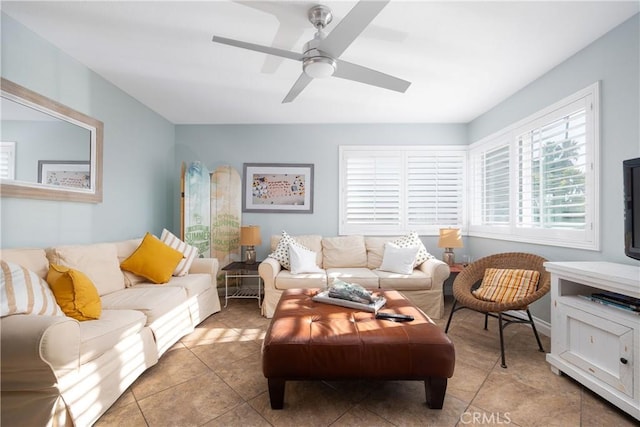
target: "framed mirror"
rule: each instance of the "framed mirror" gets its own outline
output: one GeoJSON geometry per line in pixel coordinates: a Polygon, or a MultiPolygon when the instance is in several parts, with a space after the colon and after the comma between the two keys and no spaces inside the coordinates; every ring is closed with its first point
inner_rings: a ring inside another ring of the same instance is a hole
{"type": "Polygon", "coordinates": [[[98,203],[102,202],[102,170],[103,126],[102,122],[45,97],[2,77],[1,81],[0,116],[0,192],[3,197],[15,197],[98,203]]]}

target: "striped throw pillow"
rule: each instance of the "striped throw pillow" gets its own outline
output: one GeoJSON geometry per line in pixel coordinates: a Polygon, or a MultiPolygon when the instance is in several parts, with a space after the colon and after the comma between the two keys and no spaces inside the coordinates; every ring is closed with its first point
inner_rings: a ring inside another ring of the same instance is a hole
{"type": "Polygon", "coordinates": [[[183,253],[183,258],[179,263],[172,274],[174,276],[183,276],[187,274],[194,260],[198,254],[198,250],[197,248],[186,243],[169,231],[165,229],[163,229],[160,240],[167,245],[176,250],[183,253]]]}
{"type": "Polygon", "coordinates": [[[57,304],[54,296],[51,290],[45,281],[33,272],[17,264],[4,261],[0,261],[0,317],[17,314],[63,316],[65,315],[57,304]]]}
{"type": "Polygon", "coordinates": [[[486,301],[505,303],[519,300],[535,292],[540,275],[538,271],[533,270],[511,269],[503,269],[487,268],[480,287],[472,292],[476,298],[486,301]]]}

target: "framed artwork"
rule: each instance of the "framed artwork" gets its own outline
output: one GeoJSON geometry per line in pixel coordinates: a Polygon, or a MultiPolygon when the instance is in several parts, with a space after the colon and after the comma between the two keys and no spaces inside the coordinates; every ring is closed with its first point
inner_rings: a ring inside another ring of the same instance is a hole
{"type": "Polygon", "coordinates": [[[258,163],[244,163],[243,168],[243,189],[242,212],[276,212],[299,213],[313,213],[313,184],[314,164],[280,164],[258,163]]]}
{"type": "Polygon", "coordinates": [[[91,189],[90,161],[66,161],[44,160],[38,160],[38,183],[63,187],[68,187],[78,189],[91,189]]]}

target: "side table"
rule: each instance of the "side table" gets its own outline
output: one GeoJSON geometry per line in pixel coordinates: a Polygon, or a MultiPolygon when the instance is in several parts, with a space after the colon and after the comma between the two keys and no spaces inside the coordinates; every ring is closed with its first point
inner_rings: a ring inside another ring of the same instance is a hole
{"type": "Polygon", "coordinates": [[[249,264],[242,262],[233,262],[222,268],[225,275],[225,307],[226,307],[229,299],[238,298],[256,298],[258,301],[258,307],[261,307],[262,280],[258,273],[258,267],[261,261],[256,261],[255,263],[249,264]],[[243,287],[242,279],[246,278],[257,278],[258,282],[258,286],[257,290],[253,288],[243,287]],[[240,279],[240,284],[236,283],[236,290],[230,296],[228,288],[228,280],[235,278],[240,279]]]}
{"type": "Polygon", "coordinates": [[[464,269],[466,265],[461,263],[456,263],[450,266],[450,275],[447,279],[443,285],[444,287],[443,291],[444,295],[453,295],[453,283],[457,275],[464,269]],[[450,288],[450,293],[447,293],[447,287],[450,288]],[[446,285],[450,283],[450,286],[446,286],[446,285]]]}

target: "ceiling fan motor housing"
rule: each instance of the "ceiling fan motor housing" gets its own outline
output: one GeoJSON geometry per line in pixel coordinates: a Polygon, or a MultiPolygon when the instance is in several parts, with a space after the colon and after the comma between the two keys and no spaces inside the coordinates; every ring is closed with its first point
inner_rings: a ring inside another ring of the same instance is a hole
{"type": "Polygon", "coordinates": [[[319,29],[314,38],[305,44],[304,48],[303,69],[308,76],[314,78],[324,78],[329,77],[334,74],[338,63],[328,54],[318,49],[319,46],[324,36],[321,30],[319,29]]]}
{"type": "Polygon", "coordinates": [[[333,17],[331,10],[327,7],[322,5],[316,5],[309,10],[308,15],[309,20],[316,29],[323,29],[332,21],[333,17]]]}

